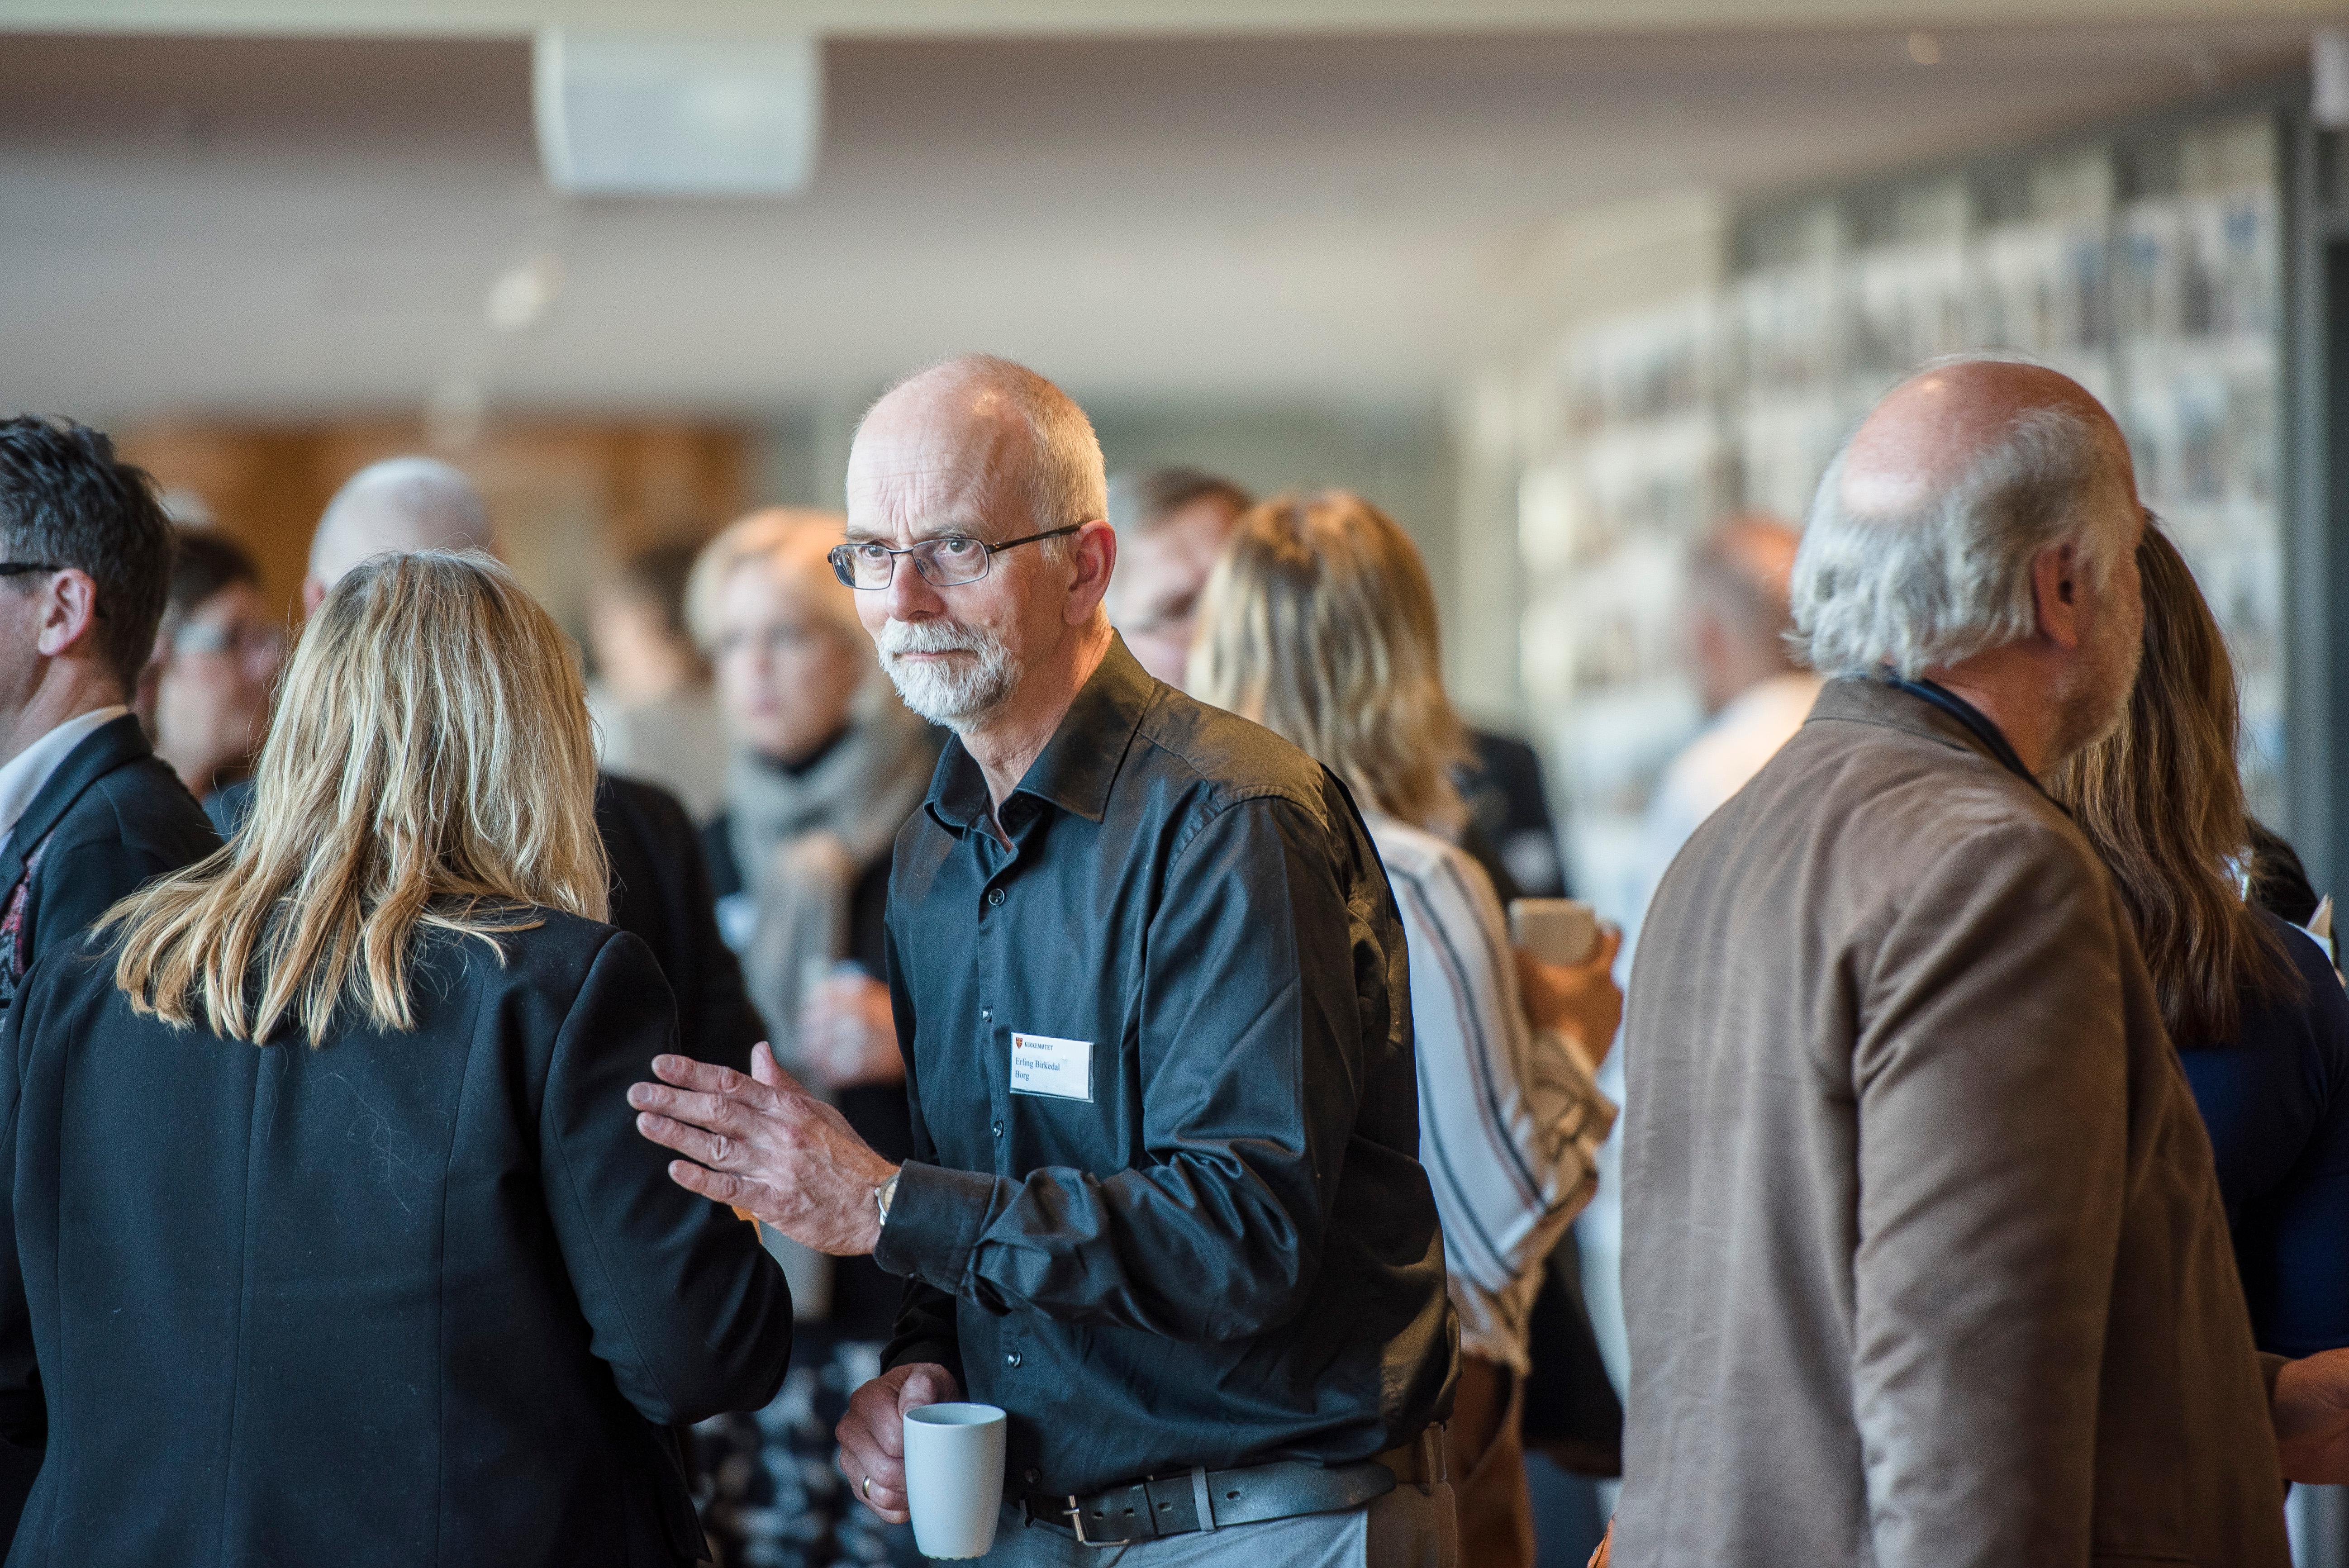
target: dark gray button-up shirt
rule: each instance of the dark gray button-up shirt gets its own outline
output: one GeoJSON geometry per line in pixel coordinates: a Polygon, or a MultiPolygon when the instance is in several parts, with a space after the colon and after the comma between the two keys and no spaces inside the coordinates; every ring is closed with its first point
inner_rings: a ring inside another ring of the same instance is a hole
{"type": "Polygon", "coordinates": [[[934,1360],[956,1370],[969,1397],[1009,1411],[1010,1489],[1067,1494],[1162,1471],[1290,1459],[1350,1463],[1405,1441],[1448,1409],[1457,1346],[1431,1189],[1421,1168],[1404,938],[1374,849],[1343,787],[1316,762],[1261,727],[1190,699],[1149,676],[1117,642],[1000,813],[1008,846],[990,833],[984,776],[958,741],[946,748],[926,801],[898,837],[888,913],[890,981],[913,1102],[916,1140],[875,1256],[909,1283],[888,1365],[934,1360]]]}

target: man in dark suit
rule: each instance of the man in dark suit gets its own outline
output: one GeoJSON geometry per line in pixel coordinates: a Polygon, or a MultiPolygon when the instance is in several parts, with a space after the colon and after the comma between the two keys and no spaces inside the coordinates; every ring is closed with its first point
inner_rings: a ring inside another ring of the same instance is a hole
{"type": "MultiPolygon", "coordinates": [[[[172,553],[171,531],[147,474],[119,460],[105,435],[71,423],[23,417],[0,421],[0,1007],[12,1003],[25,974],[45,952],[81,940],[114,903],[152,878],[181,868],[218,848],[218,840],[197,803],[170,768],[158,759],[126,701],[150,652],[164,604],[172,553]]],[[[38,1449],[0,1449],[0,1538],[11,1537],[42,1458],[38,1449]]]]}
{"type": "MultiPolygon", "coordinates": [[[[746,995],[738,962],[718,933],[708,868],[693,825],[675,796],[648,783],[604,774],[598,779],[596,820],[612,872],[610,924],[641,937],[652,951],[677,999],[680,1041],[690,1053],[748,1072],[751,1047],[766,1031],[746,995]]],[[[342,574],[373,554],[434,548],[493,550],[494,537],[484,500],[468,477],[449,464],[421,456],[377,462],[350,478],[330,501],[315,533],[304,593],[305,611],[314,611],[342,574]]],[[[249,779],[215,792],[205,807],[222,835],[233,835],[250,809],[253,785],[249,779]]]]}

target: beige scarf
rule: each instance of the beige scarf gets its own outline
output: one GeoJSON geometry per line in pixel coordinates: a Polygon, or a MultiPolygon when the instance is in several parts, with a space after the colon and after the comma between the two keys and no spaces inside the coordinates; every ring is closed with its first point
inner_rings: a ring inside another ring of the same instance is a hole
{"type": "Polygon", "coordinates": [[[750,997],[765,1018],[779,1063],[795,1073],[802,1067],[796,1038],[802,998],[846,953],[850,896],[861,873],[889,851],[896,832],[926,794],[939,748],[927,727],[886,693],[815,765],[795,775],[742,752],[733,758],[728,777],[729,831],[745,890],[754,898],[758,919],[743,960],[750,997]]]}

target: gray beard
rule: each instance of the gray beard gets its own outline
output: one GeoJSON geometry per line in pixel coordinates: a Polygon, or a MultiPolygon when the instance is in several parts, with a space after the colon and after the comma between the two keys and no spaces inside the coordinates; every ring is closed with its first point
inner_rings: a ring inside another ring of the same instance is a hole
{"type": "Polygon", "coordinates": [[[926,720],[962,733],[1006,703],[1017,689],[1020,673],[1005,646],[994,637],[976,629],[938,622],[904,623],[887,622],[876,640],[880,662],[906,707],[926,720]],[[962,651],[976,656],[950,666],[905,659],[905,654],[962,651]]]}

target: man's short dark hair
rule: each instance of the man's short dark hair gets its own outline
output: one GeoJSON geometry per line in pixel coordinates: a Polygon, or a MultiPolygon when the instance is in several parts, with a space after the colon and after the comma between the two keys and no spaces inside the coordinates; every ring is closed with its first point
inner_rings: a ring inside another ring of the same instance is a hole
{"type": "Polygon", "coordinates": [[[174,546],[172,529],[148,473],[119,459],[107,435],[68,420],[21,416],[0,421],[0,550],[10,562],[34,562],[81,570],[96,583],[96,648],[129,692],[149,657],[167,598],[174,546]]]}
{"type": "Polygon", "coordinates": [[[1149,532],[1172,514],[1206,499],[1221,501],[1236,514],[1247,511],[1254,499],[1237,483],[1204,470],[1185,466],[1123,471],[1110,479],[1107,518],[1121,539],[1149,532]]]}
{"type": "Polygon", "coordinates": [[[243,546],[212,530],[181,527],[174,530],[175,547],[167,598],[167,613],[176,622],[192,614],[207,601],[232,585],[245,584],[259,590],[263,581],[257,564],[243,546]]]}

